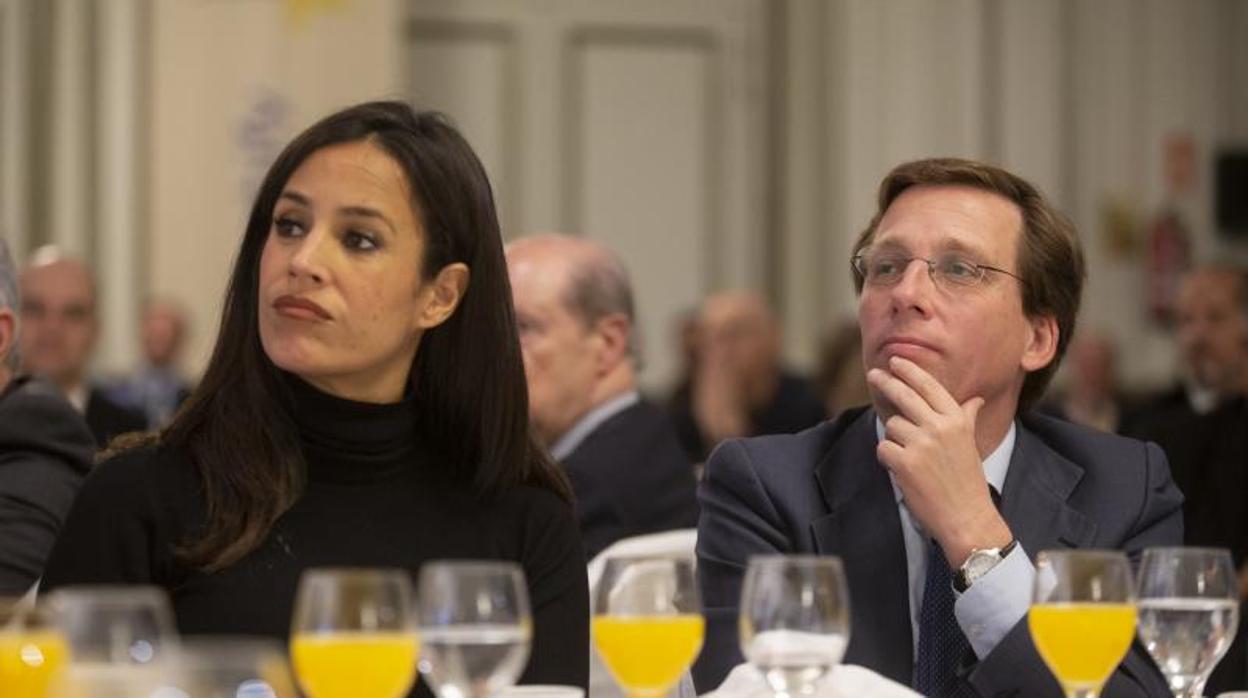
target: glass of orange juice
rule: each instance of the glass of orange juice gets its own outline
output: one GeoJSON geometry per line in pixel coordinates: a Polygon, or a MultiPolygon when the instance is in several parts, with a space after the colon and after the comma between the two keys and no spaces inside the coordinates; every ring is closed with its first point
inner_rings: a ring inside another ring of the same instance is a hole
{"type": "Polygon", "coordinates": [[[1041,551],[1037,558],[1032,604],[1028,616],[1029,629],[1036,648],[1068,697],[1095,698],[1128,650],[1135,635],[1137,614],[1135,592],[1130,566],[1124,554],[1117,551],[1091,550],[1041,551]]]}
{"type": "Polygon", "coordinates": [[[0,603],[0,696],[7,698],[42,698],[48,696],[67,663],[69,655],[68,644],[62,633],[48,622],[42,610],[17,599],[2,599],[0,603]]]}
{"type": "Polygon", "coordinates": [[[419,643],[411,607],[411,582],[407,571],[387,569],[317,568],[306,571],[300,581],[292,624],[291,657],[296,678],[302,690],[311,698],[398,698],[407,694],[415,680],[419,643]]]}
{"type": "Polygon", "coordinates": [[[615,557],[607,560],[592,601],[592,629],[595,647],[614,678],[630,698],[650,698],[664,695],[675,686],[696,657],[702,646],[704,627],[692,560],[682,557],[615,557]]]}

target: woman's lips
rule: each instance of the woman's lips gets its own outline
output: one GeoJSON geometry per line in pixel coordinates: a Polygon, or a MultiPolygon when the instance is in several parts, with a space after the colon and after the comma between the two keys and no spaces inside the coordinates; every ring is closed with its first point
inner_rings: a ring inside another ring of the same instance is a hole
{"type": "Polygon", "coordinates": [[[308,299],[295,296],[286,295],[280,297],[273,302],[273,308],[281,315],[297,319],[312,320],[330,320],[330,314],[318,304],[308,299]]]}

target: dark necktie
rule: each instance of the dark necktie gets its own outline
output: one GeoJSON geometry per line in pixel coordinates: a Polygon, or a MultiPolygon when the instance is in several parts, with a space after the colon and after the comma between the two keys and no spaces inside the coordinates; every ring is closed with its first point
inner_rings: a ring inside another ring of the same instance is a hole
{"type": "Polygon", "coordinates": [[[957,623],[954,613],[954,595],[951,585],[951,573],[943,552],[935,541],[929,541],[923,600],[919,620],[919,641],[914,676],[914,688],[924,695],[936,698],[956,698],[975,696],[974,691],[963,681],[956,676],[957,669],[970,646],[957,623]]]}

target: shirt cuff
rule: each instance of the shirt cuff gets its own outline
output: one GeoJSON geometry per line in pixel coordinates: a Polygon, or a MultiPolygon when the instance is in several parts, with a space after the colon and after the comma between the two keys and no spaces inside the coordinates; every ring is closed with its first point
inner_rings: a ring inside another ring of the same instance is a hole
{"type": "Polygon", "coordinates": [[[1014,546],[1013,550],[987,573],[978,579],[963,593],[955,592],[954,616],[978,659],[982,659],[988,655],[1008,632],[1026,615],[1030,605],[1036,569],[1020,544],[1014,546]]]}

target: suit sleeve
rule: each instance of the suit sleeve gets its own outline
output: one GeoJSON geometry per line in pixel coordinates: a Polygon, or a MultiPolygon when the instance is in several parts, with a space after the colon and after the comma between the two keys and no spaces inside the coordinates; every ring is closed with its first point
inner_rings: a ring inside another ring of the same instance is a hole
{"type": "MultiPolygon", "coordinates": [[[[1181,505],[1183,498],[1171,477],[1165,456],[1155,444],[1149,443],[1143,449],[1144,470],[1141,505],[1126,537],[1119,541],[1100,541],[1097,545],[1123,550],[1135,565],[1146,547],[1182,545],[1183,536],[1181,505]]],[[[970,667],[964,667],[967,679],[982,696],[1005,696],[1062,695],[1058,685],[1034,648],[1025,617],[1016,624],[987,657],[970,667]]],[[[1101,693],[1102,698],[1123,698],[1143,696],[1167,697],[1171,695],[1164,679],[1143,647],[1137,639],[1101,693]]]]}
{"type": "Polygon", "coordinates": [[[20,595],[30,588],[40,576],[47,558],[83,477],[81,473],[55,458],[34,453],[18,453],[0,456],[0,532],[0,595],[20,595]]]}
{"type": "Polygon", "coordinates": [[[756,471],[747,448],[739,439],[725,442],[713,452],[707,463],[705,480],[698,491],[701,510],[698,526],[697,558],[699,583],[706,622],[706,634],[703,648],[693,669],[694,683],[700,694],[717,688],[732,667],[743,661],[738,644],[737,621],[741,585],[750,555],[791,553],[789,536],[756,471]]]}

